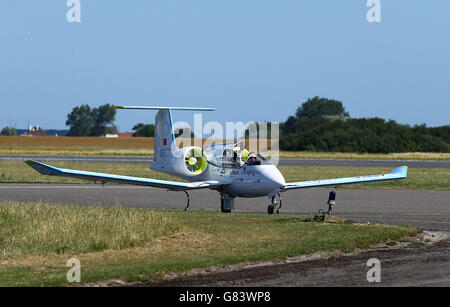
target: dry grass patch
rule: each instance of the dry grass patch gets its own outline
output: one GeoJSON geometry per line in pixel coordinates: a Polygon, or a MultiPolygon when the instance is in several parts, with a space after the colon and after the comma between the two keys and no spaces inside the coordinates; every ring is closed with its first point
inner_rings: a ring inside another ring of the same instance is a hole
{"type": "MultiPolygon", "coordinates": [[[[61,155],[125,155],[144,156],[153,155],[154,142],[154,138],[137,137],[129,138],[111,138],[89,137],[57,137],[51,136],[37,137],[7,136],[0,136],[0,154],[38,154],[61,155]]],[[[330,159],[359,159],[392,160],[450,160],[450,153],[424,153],[420,152],[406,153],[377,154],[359,153],[310,152],[300,152],[280,151],[280,158],[330,159]]],[[[179,146],[190,146],[195,144],[199,140],[177,138],[176,141],[179,146]]],[[[263,147],[271,147],[271,139],[266,142],[262,142],[263,147]]],[[[218,143],[233,140],[214,140],[218,143]]],[[[201,144],[205,144],[208,139],[203,139],[201,144]]],[[[249,147],[249,141],[246,139],[246,146],[249,147]]]]}
{"type": "Polygon", "coordinates": [[[90,137],[64,137],[44,136],[40,137],[4,136],[0,136],[0,148],[4,149],[11,148],[11,149],[18,148],[40,148],[45,149],[54,148],[58,148],[62,149],[67,148],[84,148],[88,149],[92,148],[119,149],[127,149],[131,148],[140,149],[153,149],[154,138],[139,137],[127,138],[112,138],[90,137]]]}
{"type": "Polygon", "coordinates": [[[0,227],[0,257],[8,258],[26,256],[75,253],[81,253],[114,249],[120,249],[144,245],[153,239],[182,230],[182,225],[177,218],[159,211],[139,209],[131,210],[115,208],[99,208],[75,206],[52,206],[44,204],[38,204],[34,205],[13,203],[13,205],[1,205],[0,210],[0,219],[2,223],[0,227]]]}

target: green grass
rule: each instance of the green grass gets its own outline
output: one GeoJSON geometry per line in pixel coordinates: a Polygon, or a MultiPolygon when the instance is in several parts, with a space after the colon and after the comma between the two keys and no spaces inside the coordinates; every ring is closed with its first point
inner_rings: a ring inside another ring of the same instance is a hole
{"type": "Polygon", "coordinates": [[[280,151],[280,158],[293,158],[316,159],[346,159],[369,160],[435,160],[446,161],[450,160],[450,153],[432,153],[420,152],[400,153],[380,154],[362,153],[358,153],[324,152],[318,152],[296,151],[280,151]]]}
{"type": "MultiPolygon", "coordinates": [[[[64,162],[51,162],[50,164],[58,167],[99,172],[134,176],[139,177],[146,177],[164,180],[180,180],[173,176],[150,170],[147,164],[135,164],[131,163],[127,164],[111,163],[100,163],[64,162]]],[[[42,175],[27,165],[26,163],[18,161],[0,161],[0,183],[91,183],[93,182],[69,178],[46,176],[42,175]]]]}
{"type": "Polygon", "coordinates": [[[2,222],[0,256],[15,257],[33,255],[60,254],[68,252],[88,252],[109,249],[125,248],[140,245],[153,238],[169,234],[180,230],[180,223],[169,214],[156,211],[138,209],[134,210],[101,209],[93,207],[59,207],[40,205],[3,205],[0,210],[0,221],[2,222]],[[146,227],[148,222],[153,227],[146,227]]]}
{"type": "MultiPolygon", "coordinates": [[[[378,188],[401,189],[435,189],[446,190],[450,189],[450,169],[428,169],[409,168],[407,179],[396,182],[385,182],[365,184],[351,185],[345,187],[354,188],[378,188]]],[[[279,167],[287,182],[318,179],[334,178],[365,175],[386,173],[390,172],[393,168],[351,167],[287,166],[279,167]]],[[[166,180],[174,180],[181,181],[177,177],[150,170],[146,164],[91,163],[67,162],[55,162],[49,164],[59,167],[116,174],[144,177],[166,180]]],[[[0,183],[86,183],[89,181],[59,177],[45,176],[40,174],[23,162],[11,161],[0,162],[0,183]]]]}
{"type": "Polygon", "coordinates": [[[66,285],[67,261],[74,256],[81,261],[81,279],[83,283],[122,278],[129,281],[147,281],[156,279],[168,272],[179,272],[194,268],[202,268],[250,261],[278,259],[321,251],[346,252],[368,247],[375,243],[395,241],[416,235],[418,231],[408,227],[338,223],[313,222],[303,217],[232,214],[120,208],[97,208],[74,206],[54,206],[43,204],[17,203],[0,203],[0,286],[55,286],[66,285]]]}
{"type": "MultiPolygon", "coordinates": [[[[413,168],[409,168],[407,178],[403,180],[350,185],[344,186],[341,188],[364,188],[387,189],[415,189],[446,190],[450,189],[450,169],[413,168]]],[[[389,173],[393,168],[367,167],[324,167],[320,166],[296,167],[287,167],[281,166],[280,170],[284,176],[287,182],[320,179],[336,178],[354,176],[361,176],[365,175],[389,173]]]]}

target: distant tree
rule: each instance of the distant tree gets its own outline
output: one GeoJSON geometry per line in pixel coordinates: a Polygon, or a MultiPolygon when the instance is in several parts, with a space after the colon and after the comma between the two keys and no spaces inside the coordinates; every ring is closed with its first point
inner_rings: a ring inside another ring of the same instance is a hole
{"type": "Polygon", "coordinates": [[[175,137],[179,137],[182,136],[188,138],[190,137],[191,139],[194,138],[194,133],[189,129],[191,128],[185,127],[175,128],[174,133],[175,137]]]}
{"type": "Polygon", "coordinates": [[[92,116],[92,112],[90,106],[86,104],[84,104],[79,107],[75,107],[70,114],[67,115],[66,125],[71,127],[67,135],[68,136],[90,136],[92,128],[94,125],[94,120],[92,116]]]}
{"type": "Polygon", "coordinates": [[[148,124],[138,123],[138,124],[134,126],[132,130],[134,131],[133,133],[133,137],[154,137],[155,135],[155,126],[152,124],[148,124]]]}
{"type": "Polygon", "coordinates": [[[325,98],[321,98],[317,96],[311,99],[310,98],[298,108],[295,116],[299,118],[304,117],[310,117],[308,118],[323,116],[330,116],[346,118],[349,117],[349,113],[345,111],[342,102],[337,100],[332,100],[325,98]]]}
{"type": "Polygon", "coordinates": [[[17,131],[16,128],[12,127],[8,127],[8,126],[3,128],[0,134],[3,136],[13,136],[17,135],[17,131]]]}
{"type": "Polygon", "coordinates": [[[270,122],[263,122],[257,123],[259,122],[254,122],[250,124],[253,126],[247,126],[247,128],[244,135],[245,139],[250,139],[248,138],[253,137],[260,138],[260,134],[262,134],[262,124],[265,124],[266,133],[265,138],[270,139],[271,139],[272,135],[272,123],[270,122]],[[250,130],[252,130],[252,134],[256,133],[256,135],[251,135],[250,134],[250,130]]]}
{"type": "Polygon", "coordinates": [[[74,108],[71,113],[67,115],[66,125],[71,127],[67,135],[68,136],[104,136],[108,131],[108,125],[113,123],[115,119],[116,111],[115,107],[109,104],[103,105],[97,108],[91,109],[89,105],[85,104],[74,108]]]}
{"type": "Polygon", "coordinates": [[[114,106],[109,104],[106,104],[92,110],[93,124],[90,134],[92,136],[103,136],[107,133],[111,131],[111,127],[108,127],[108,125],[112,125],[114,123],[116,114],[116,110],[114,106]]]}

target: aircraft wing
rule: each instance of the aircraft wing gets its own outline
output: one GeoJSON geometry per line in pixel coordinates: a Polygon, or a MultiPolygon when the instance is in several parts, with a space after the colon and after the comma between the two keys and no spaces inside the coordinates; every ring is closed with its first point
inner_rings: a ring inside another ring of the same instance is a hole
{"type": "Polygon", "coordinates": [[[136,177],[118,175],[92,172],[59,168],[32,160],[26,161],[26,163],[40,173],[44,175],[67,177],[96,181],[103,183],[107,183],[111,182],[123,184],[137,185],[146,186],[169,189],[170,190],[188,190],[219,187],[227,184],[216,181],[183,182],[170,181],[136,177]]]}
{"type": "Polygon", "coordinates": [[[330,186],[338,186],[347,184],[351,184],[372,182],[392,180],[398,180],[403,179],[407,177],[407,166],[402,166],[395,169],[391,172],[387,174],[372,175],[364,176],[342,178],[307,181],[294,182],[286,183],[284,190],[296,189],[305,188],[315,187],[330,186]]]}

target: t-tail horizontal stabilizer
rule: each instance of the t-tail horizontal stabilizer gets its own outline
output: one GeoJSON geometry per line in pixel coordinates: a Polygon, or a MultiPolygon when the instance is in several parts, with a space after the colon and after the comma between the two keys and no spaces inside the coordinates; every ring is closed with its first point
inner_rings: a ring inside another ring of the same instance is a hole
{"type": "Polygon", "coordinates": [[[115,106],[116,109],[123,109],[142,110],[174,110],[193,111],[215,111],[215,108],[192,107],[170,107],[150,106],[115,106]]]}

